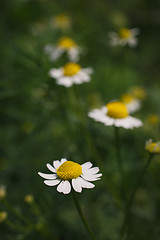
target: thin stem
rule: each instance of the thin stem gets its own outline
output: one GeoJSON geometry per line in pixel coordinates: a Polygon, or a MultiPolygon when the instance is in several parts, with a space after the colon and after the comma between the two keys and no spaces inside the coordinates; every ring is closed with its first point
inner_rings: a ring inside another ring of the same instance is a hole
{"type": "Polygon", "coordinates": [[[93,240],[96,240],[96,238],[94,234],[88,224],[85,218],[81,208],[79,204],[78,200],[74,191],[72,191],[72,193],[73,199],[79,214],[82,221],[88,232],[90,236],[93,240]]]}
{"type": "Polygon", "coordinates": [[[121,239],[123,239],[124,232],[126,228],[128,221],[129,223],[130,209],[131,207],[136,193],[138,188],[140,185],[144,175],[146,172],[148,168],[148,166],[149,166],[153,156],[153,154],[150,154],[147,162],[142,171],[134,188],[133,189],[133,190],[130,197],[126,208],[126,212],[124,218],[123,225],[122,223],[121,235],[121,239]]]}
{"type": "Polygon", "coordinates": [[[119,129],[118,127],[114,127],[115,131],[115,139],[116,153],[117,161],[119,169],[121,175],[122,181],[124,180],[124,176],[123,165],[122,160],[121,149],[120,140],[119,129]]]}

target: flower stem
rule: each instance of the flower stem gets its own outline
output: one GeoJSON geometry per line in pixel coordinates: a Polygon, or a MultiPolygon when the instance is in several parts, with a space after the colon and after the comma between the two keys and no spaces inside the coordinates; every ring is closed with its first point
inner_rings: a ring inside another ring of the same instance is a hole
{"type": "Polygon", "coordinates": [[[78,200],[76,196],[76,194],[73,190],[72,193],[72,194],[74,202],[76,206],[77,210],[84,225],[88,232],[88,233],[93,240],[96,240],[96,238],[94,234],[88,224],[85,218],[81,208],[79,204],[78,200]]]}
{"type": "Polygon", "coordinates": [[[121,230],[121,238],[119,239],[123,239],[124,232],[127,226],[127,224],[129,221],[130,213],[130,209],[132,205],[134,198],[138,188],[140,185],[144,175],[146,172],[151,161],[152,160],[153,154],[150,154],[148,160],[145,165],[142,171],[134,188],[133,189],[133,190],[130,197],[126,208],[126,212],[124,218],[124,219],[121,230]]]}
{"type": "Polygon", "coordinates": [[[125,199],[124,188],[123,190],[124,178],[124,173],[122,159],[121,150],[120,137],[119,132],[119,128],[115,126],[114,128],[115,132],[115,140],[116,154],[117,162],[120,174],[122,184],[121,189],[122,194],[123,198],[124,199],[125,199]]]}

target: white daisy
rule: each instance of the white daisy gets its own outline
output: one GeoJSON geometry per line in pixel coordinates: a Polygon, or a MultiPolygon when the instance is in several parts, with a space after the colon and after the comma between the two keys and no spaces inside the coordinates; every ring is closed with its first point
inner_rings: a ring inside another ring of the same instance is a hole
{"type": "Polygon", "coordinates": [[[127,44],[131,47],[133,47],[137,46],[138,42],[138,40],[136,36],[139,34],[140,30],[137,28],[130,29],[126,28],[122,28],[117,32],[110,32],[109,35],[110,39],[110,43],[113,47],[114,46],[118,45],[123,46],[127,44]]]}
{"type": "Polygon", "coordinates": [[[140,100],[134,97],[130,94],[126,93],[128,94],[123,94],[120,99],[123,103],[125,103],[130,114],[131,113],[132,113],[140,109],[141,105],[141,104],[140,100]]]}
{"type": "Polygon", "coordinates": [[[67,37],[62,37],[57,43],[55,46],[49,44],[45,46],[44,51],[48,54],[51,61],[55,61],[56,60],[62,56],[65,51],[68,55],[69,61],[77,62],[79,60],[79,56],[82,51],[82,50],[71,38],[67,37]]]}
{"type": "Polygon", "coordinates": [[[160,141],[156,142],[153,142],[151,139],[146,141],[145,150],[149,152],[150,153],[155,154],[159,154],[160,152],[160,141]]]}
{"type": "Polygon", "coordinates": [[[70,87],[74,84],[80,84],[85,82],[89,82],[91,78],[90,75],[93,71],[92,68],[81,68],[81,66],[80,65],[75,63],[69,62],[62,67],[58,69],[52,68],[49,72],[49,76],[56,79],[56,82],[58,85],[62,85],[66,87],[70,87]]]}
{"type": "Polygon", "coordinates": [[[143,125],[142,121],[129,115],[128,110],[125,104],[121,102],[117,101],[114,101],[109,103],[105,106],[104,106],[100,109],[95,109],[90,112],[89,112],[88,116],[92,118],[96,121],[104,123],[106,126],[110,126],[113,125],[117,127],[122,127],[127,129],[131,129],[135,127],[139,127],[143,125]]]}
{"type": "Polygon", "coordinates": [[[71,189],[71,185],[76,192],[81,192],[83,187],[84,188],[93,188],[96,186],[92,183],[89,182],[99,180],[102,175],[100,172],[98,175],[99,169],[98,167],[92,167],[92,163],[91,162],[87,162],[81,165],[72,161],[67,161],[67,159],[63,158],[62,157],[61,161],[57,160],[53,161],[53,166],[48,163],[47,164],[47,168],[53,173],[51,174],[46,174],[39,172],[38,173],[39,175],[45,179],[44,183],[49,186],[54,186],[58,185],[57,187],[57,191],[61,193],[68,194],[70,193],[71,189]]]}

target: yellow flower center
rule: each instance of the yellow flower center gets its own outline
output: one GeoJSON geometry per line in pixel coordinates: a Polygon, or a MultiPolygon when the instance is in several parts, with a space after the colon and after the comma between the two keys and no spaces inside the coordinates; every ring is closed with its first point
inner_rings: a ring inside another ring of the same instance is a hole
{"type": "Polygon", "coordinates": [[[121,97],[121,101],[125,103],[129,103],[133,101],[134,101],[134,97],[132,95],[128,94],[123,94],[121,97]]]}
{"type": "Polygon", "coordinates": [[[68,63],[64,65],[64,75],[67,76],[72,76],[78,73],[81,68],[79,64],[73,63],[68,63]]]}
{"type": "Polygon", "coordinates": [[[126,28],[121,28],[118,33],[119,37],[122,39],[129,39],[132,35],[130,30],[126,28]]]}
{"type": "Polygon", "coordinates": [[[120,102],[116,101],[118,102],[112,102],[107,104],[106,106],[108,110],[107,115],[112,118],[118,119],[119,118],[126,118],[128,115],[128,111],[126,105],[124,103],[120,102]]]}
{"type": "Polygon", "coordinates": [[[57,46],[65,49],[69,49],[76,46],[76,44],[71,38],[67,37],[64,37],[60,38],[60,39],[57,44],[57,46]]]}
{"type": "Polygon", "coordinates": [[[57,170],[57,175],[60,179],[65,180],[69,180],[77,178],[82,174],[82,168],[80,164],[70,161],[67,161],[63,163],[57,170]]]}
{"type": "Polygon", "coordinates": [[[155,143],[157,142],[153,142],[146,145],[146,150],[150,152],[151,153],[160,153],[160,144],[155,143]]]}

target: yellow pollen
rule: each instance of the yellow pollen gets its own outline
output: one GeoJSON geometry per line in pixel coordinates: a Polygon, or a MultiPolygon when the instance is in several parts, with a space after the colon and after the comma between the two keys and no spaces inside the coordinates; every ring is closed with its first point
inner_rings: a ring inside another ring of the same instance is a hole
{"type": "Polygon", "coordinates": [[[128,94],[123,94],[121,97],[121,101],[125,103],[129,103],[133,101],[134,101],[134,97],[132,95],[128,94]]]}
{"type": "Polygon", "coordinates": [[[150,142],[152,143],[148,143],[146,144],[146,148],[145,148],[148,152],[153,153],[160,153],[160,142],[156,143],[157,142],[150,142]]]}
{"type": "Polygon", "coordinates": [[[106,106],[108,110],[107,114],[109,117],[117,119],[122,118],[126,118],[128,115],[128,111],[126,105],[124,103],[116,101],[117,102],[111,102],[106,105],[106,106]]]}
{"type": "Polygon", "coordinates": [[[80,164],[70,161],[67,161],[63,163],[57,170],[57,175],[60,179],[65,180],[69,180],[77,178],[82,174],[82,168],[80,164]]]}
{"type": "Polygon", "coordinates": [[[70,62],[70,63],[65,64],[64,67],[64,75],[67,76],[72,76],[76,74],[80,71],[81,68],[79,64],[73,63],[70,62]]]}
{"type": "Polygon", "coordinates": [[[127,39],[131,38],[132,35],[130,30],[126,28],[121,28],[118,33],[118,34],[121,39],[127,39]]]}
{"type": "Polygon", "coordinates": [[[57,46],[65,49],[69,49],[76,46],[76,44],[71,38],[67,37],[64,37],[60,38],[60,39],[57,44],[57,46]]]}

